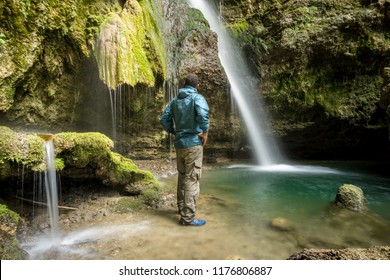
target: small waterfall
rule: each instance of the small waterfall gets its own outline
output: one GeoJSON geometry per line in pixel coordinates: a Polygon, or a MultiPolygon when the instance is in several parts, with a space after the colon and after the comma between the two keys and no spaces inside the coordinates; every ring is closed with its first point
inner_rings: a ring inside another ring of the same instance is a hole
{"type": "Polygon", "coordinates": [[[56,176],[55,161],[54,146],[52,138],[52,135],[44,134],[39,136],[45,140],[45,145],[44,147],[45,151],[46,169],[44,172],[44,182],[47,199],[49,220],[50,220],[51,236],[53,240],[57,239],[59,236],[59,220],[58,199],[57,180],[56,176]]]}
{"type": "MultiPolygon", "coordinates": [[[[178,95],[179,87],[178,83],[176,79],[171,79],[175,81],[169,81],[164,83],[164,104],[168,104],[174,97],[178,95]]],[[[172,155],[174,154],[173,143],[173,137],[170,133],[169,135],[168,133],[169,156],[169,162],[171,163],[171,167],[173,168],[172,163],[173,159],[172,155]]]]}
{"type": "Polygon", "coordinates": [[[109,88],[109,92],[111,108],[112,127],[112,138],[115,144],[117,141],[117,113],[118,115],[117,108],[117,95],[118,95],[116,90],[113,90],[109,88]]]}
{"type": "Polygon", "coordinates": [[[122,84],[113,89],[108,89],[109,103],[106,103],[110,106],[111,118],[111,132],[110,136],[115,145],[114,150],[120,153],[126,153],[130,143],[132,133],[137,133],[144,130],[144,128],[150,125],[150,110],[153,110],[155,105],[154,101],[159,89],[155,87],[148,87],[144,85],[137,85],[133,86],[126,84],[122,84]]]}
{"type": "Polygon", "coordinates": [[[258,81],[251,74],[244,60],[240,50],[234,43],[224,29],[219,21],[218,11],[218,7],[212,7],[207,1],[201,0],[189,0],[190,6],[201,11],[206,19],[209,23],[212,30],[218,34],[218,46],[221,63],[224,68],[231,87],[231,91],[246,125],[250,140],[253,147],[256,158],[258,164],[267,166],[275,164],[276,157],[280,155],[273,143],[263,135],[262,123],[265,123],[265,116],[258,117],[256,111],[262,108],[260,103],[256,105],[257,101],[250,97],[258,91],[257,87],[258,81]]]}

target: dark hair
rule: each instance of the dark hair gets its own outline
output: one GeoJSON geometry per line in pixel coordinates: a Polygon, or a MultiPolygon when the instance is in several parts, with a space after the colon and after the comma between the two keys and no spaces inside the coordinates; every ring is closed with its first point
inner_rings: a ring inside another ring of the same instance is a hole
{"type": "Polygon", "coordinates": [[[187,76],[185,80],[185,86],[188,85],[194,87],[196,87],[199,83],[198,76],[195,74],[191,74],[187,75],[187,76]]]}

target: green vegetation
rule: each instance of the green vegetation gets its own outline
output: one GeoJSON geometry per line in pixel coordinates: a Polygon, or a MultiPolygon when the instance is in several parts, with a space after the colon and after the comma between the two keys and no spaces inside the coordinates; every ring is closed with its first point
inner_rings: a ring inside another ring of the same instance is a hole
{"type": "Polygon", "coordinates": [[[98,161],[107,162],[110,158],[110,151],[114,145],[111,139],[100,133],[90,132],[92,133],[80,133],[62,132],[54,135],[53,141],[57,157],[63,160],[65,166],[73,166],[79,168],[83,168],[92,163],[98,161]]]}
{"type": "Polygon", "coordinates": [[[0,34],[0,47],[6,43],[5,38],[5,34],[1,33],[0,34]]]}
{"type": "Polygon", "coordinates": [[[166,53],[164,41],[159,28],[156,17],[157,12],[154,7],[152,1],[137,1],[133,0],[127,2],[121,14],[114,13],[110,13],[103,22],[101,26],[95,51],[95,56],[99,66],[99,71],[101,79],[112,89],[123,83],[133,86],[137,84],[143,84],[149,86],[154,86],[156,76],[166,78],[166,53]]]}
{"type": "Polygon", "coordinates": [[[14,212],[8,209],[8,207],[0,203],[0,256],[1,260],[20,260],[25,259],[25,253],[19,248],[19,244],[16,235],[17,226],[19,225],[20,221],[20,216],[14,212]]]}
{"type": "Polygon", "coordinates": [[[15,172],[11,166],[14,164],[19,165],[23,165],[34,171],[43,171],[45,167],[44,158],[44,140],[34,134],[17,133],[6,127],[0,126],[0,179],[2,179],[10,172],[15,172]]]}
{"type": "Polygon", "coordinates": [[[112,42],[121,46],[114,51],[106,53],[112,57],[100,56],[99,64],[101,71],[100,75],[110,88],[115,88],[117,84],[127,83],[133,86],[139,84],[153,87],[157,78],[162,81],[166,75],[166,51],[161,30],[163,21],[158,19],[162,13],[160,5],[155,5],[153,1],[126,1],[123,8],[118,1],[93,0],[83,1],[72,0],[66,1],[55,0],[47,1],[37,1],[25,0],[19,1],[5,0],[0,3],[0,42],[2,62],[2,76],[0,80],[0,111],[9,112],[9,118],[23,125],[29,124],[52,125],[69,124],[69,120],[75,121],[77,106],[80,101],[80,76],[87,59],[94,55],[100,50],[99,37],[116,24],[116,32],[107,33],[113,36],[112,42]],[[106,73],[105,68],[114,74],[115,79],[106,73]],[[16,88],[19,96],[15,101],[16,88]],[[103,68],[103,63],[109,64],[103,68]]]}
{"type": "Polygon", "coordinates": [[[118,200],[119,201],[115,204],[114,208],[116,212],[121,213],[129,213],[138,211],[142,209],[145,205],[142,200],[137,197],[123,197],[118,200]]]}
{"type": "Polygon", "coordinates": [[[390,43],[383,21],[383,10],[378,3],[370,5],[371,1],[334,1],[316,0],[309,3],[299,1],[267,2],[246,17],[238,17],[229,23],[230,30],[237,40],[251,57],[252,67],[262,79],[262,83],[267,84],[267,102],[271,105],[269,109],[274,118],[289,123],[323,121],[330,118],[345,120],[354,125],[366,125],[376,109],[375,105],[378,101],[382,79],[380,73],[384,67],[390,43]]]}
{"type": "MultiPolygon", "coordinates": [[[[56,169],[59,171],[68,168],[89,169],[93,169],[96,179],[100,179],[103,184],[112,187],[126,188],[131,192],[140,192],[148,188],[158,188],[158,182],[150,172],[139,169],[137,165],[130,159],[126,158],[119,154],[111,151],[113,147],[113,141],[103,134],[94,132],[86,133],[77,133],[66,132],[53,135],[53,141],[55,149],[56,159],[56,169]]],[[[41,171],[45,170],[46,166],[44,159],[44,140],[35,134],[17,133],[6,127],[0,127],[0,181],[10,177],[18,175],[18,165],[23,165],[28,169],[34,171],[41,171]]],[[[146,192],[144,197],[153,197],[150,193],[146,192]]],[[[151,198],[146,199],[150,202],[151,198]]]]}

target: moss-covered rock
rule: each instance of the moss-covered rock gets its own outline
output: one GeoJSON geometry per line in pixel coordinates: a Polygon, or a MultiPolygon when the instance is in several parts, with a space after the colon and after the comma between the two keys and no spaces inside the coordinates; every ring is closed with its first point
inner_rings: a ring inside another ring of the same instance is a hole
{"type": "Polygon", "coordinates": [[[20,223],[20,216],[16,213],[8,209],[8,207],[0,203],[0,256],[1,260],[18,260],[26,258],[26,254],[23,250],[19,248],[19,244],[16,235],[17,229],[20,223]]]}
{"type": "Polygon", "coordinates": [[[350,210],[360,212],[367,211],[368,209],[367,204],[367,200],[364,195],[362,189],[356,186],[349,184],[343,184],[339,189],[336,195],[335,202],[336,205],[342,207],[346,208],[350,210]]]}
{"type": "Polygon", "coordinates": [[[109,162],[111,150],[114,146],[113,141],[106,136],[100,133],[90,132],[82,133],[64,132],[53,135],[53,139],[54,147],[55,147],[56,157],[62,159],[66,167],[84,168],[88,165],[92,165],[96,162],[100,161],[104,163],[109,162]]]}
{"type": "MultiPolygon", "coordinates": [[[[94,179],[100,180],[102,184],[132,193],[139,193],[146,188],[158,186],[158,182],[150,172],[138,169],[138,167],[132,160],[112,151],[114,146],[113,141],[103,134],[94,132],[82,133],[65,132],[52,135],[52,139],[55,148],[56,164],[57,171],[61,172],[63,178],[94,179]]],[[[44,151],[45,141],[38,134],[20,133],[16,132],[6,127],[0,127],[0,180],[4,180],[10,177],[18,176],[20,167],[37,172],[44,171],[46,167],[44,151]]]]}
{"type": "Polygon", "coordinates": [[[4,179],[7,177],[17,174],[18,165],[26,167],[34,171],[42,171],[45,169],[44,154],[44,140],[35,134],[13,132],[9,127],[0,126],[0,180],[4,179]]]}
{"type": "MultiPolygon", "coordinates": [[[[150,172],[141,170],[132,161],[132,160],[112,151],[113,147],[113,141],[103,134],[94,132],[86,133],[78,133],[64,132],[55,134],[53,140],[57,158],[61,159],[64,163],[64,170],[71,168],[75,168],[83,170],[87,170],[92,169],[93,175],[103,183],[108,186],[121,188],[123,190],[139,193],[143,189],[151,185],[157,185],[157,181],[150,172]]],[[[85,177],[89,176],[90,171],[85,171],[85,177]]],[[[72,172],[66,174],[72,178],[72,172]]]]}

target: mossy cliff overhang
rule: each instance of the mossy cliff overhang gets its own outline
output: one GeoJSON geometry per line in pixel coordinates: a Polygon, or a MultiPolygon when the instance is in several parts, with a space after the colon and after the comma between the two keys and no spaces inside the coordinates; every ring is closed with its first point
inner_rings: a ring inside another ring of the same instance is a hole
{"type": "MultiPolygon", "coordinates": [[[[159,184],[150,172],[139,169],[132,160],[112,151],[114,146],[113,141],[103,134],[94,132],[76,133],[66,132],[51,135],[54,144],[56,160],[56,169],[64,173],[64,177],[72,177],[72,170],[78,170],[78,175],[85,173],[85,178],[90,179],[91,173],[86,170],[93,170],[92,174],[93,178],[100,180],[105,186],[131,189],[135,192],[151,186],[155,186],[159,184]]],[[[45,140],[35,133],[22,133],[16,132],[6,127],[0,127],[0,181],[12,177],[19,176],[18,170],[22,166],[27,170],[39,172],[46,170],[44,144],[45,146],[45,140]]]]}
{"type": "Polygon", "coordinates": [[[111,89],[113,89],[122,84],[127,84],[133,86],[137,84],[143,84],[151,87],[155,85],[157,75],[164,79],[166,78],[166,53],[163,36],[160,30],[158,9],[155,5],[153,1],[148,0],[140,1],[131,0],[126,2],[121,13],[109,13],[100,27],[100,31],[96,41],[94,54],[98,65],[100,79],[111,89]]]}
{"type": "MultiPolygon", "coordinates": [[[[72,0],[26,1],[2,0],[0,4],[0,113],[10,122],[16,125],[30,125],[36,127],[68,127],[75,124],[79,117],[78,106],[85,96],[85,69],[91,69],[96,49],[98,45],[96,41],[104,24],[115,14],[120,18],[125,31],[126,43],[118,54],[115,54],[120,62],[115,64],[118,71],[115,83],[143,84],[154,87],[155,81],[164,81],[166,74],[165,48],[162,33],[164,23],[161,19],[161,8],[158,0],[122,1],[91,0],[85,1],[72,0]]],[[[109,87],[116,87],[112,82],[109,87]]]]}
{"type": "MultiPolygon", "coordinates": [[[[57,64],[58,60],[41,63],[45,52],[52,52],[47,46],[47,41],[57,40],[58,44],[67,45],[71,45],[74,49],[79,51],[80,55],[89,56],[89,52],[88,42],[91,35],[88,27],[89,21],[89,13],[93,10],[98,13],[103,11],[108,8],[103,0],[91,1],[88,4],[83,1],[71,0],[63,1],[59,0],[45,1],[27,1],[1,0],[0,5],[0,62],[1,66],[0,71],[0,111],[7,111],[14,103],[14,97],[16,88],[25,90],[34,91],[34,85],[40,83],[38,77],[34,80],[29,81],[28,84],[24,80],[26,75],[37,65],[46,64],[48,72],[53,68],[57,69],[61,67],[57,64]]],[[[65,57],[72,57],[72,53],[67,53],[60,56],[65,60],[65,57]]]]}

